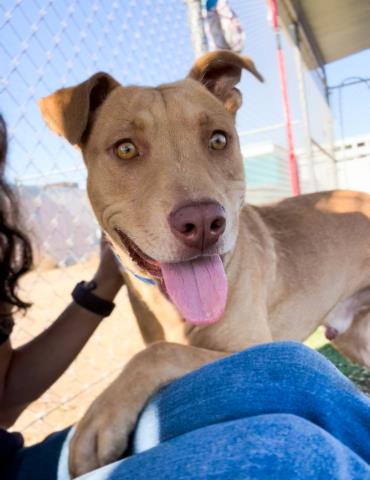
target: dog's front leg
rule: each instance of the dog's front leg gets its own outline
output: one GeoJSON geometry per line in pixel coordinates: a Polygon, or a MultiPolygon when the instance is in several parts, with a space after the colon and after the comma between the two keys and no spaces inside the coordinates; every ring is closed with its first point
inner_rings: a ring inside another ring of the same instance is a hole
{"type": "Polygon", "coordinates": [[[124,451],[127,445],[128,436],[134,427],[138,416],[148,399],[162,386],[205,364],[222,357],[227,354],[200,348],[165,342],[158,342],[139,353],[127,364],[122,372],[114,382],[95,400],[77,426],[76,432],[71,440],[69,466],[72,478],[117,460],[124,451]]]}

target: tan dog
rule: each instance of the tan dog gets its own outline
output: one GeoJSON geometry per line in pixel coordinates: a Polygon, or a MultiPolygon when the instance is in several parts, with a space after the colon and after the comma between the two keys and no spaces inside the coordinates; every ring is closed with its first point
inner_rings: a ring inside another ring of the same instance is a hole
{"type": "Polygon", "coordinates": [[[244,204],[245,190],[243,166],[235,124],[235,114],[241,103],[241,94],[235,87],[244,68],[261,78],[250,59],[225,51],[208,54],[198,60],[185,80],[153,88],[123,87],[107,74],[99,73],[78,86],[60,90],[41,101],[42,113],[51,128],[81,149],[88,171],[88,194],[98,221],[111,240],[124,265],[135,273],[156,281],[156,286],[146,285],[126,274],[130,297],[145,339],[148,343],[163,336],[163,331],[156,318],[155,308],[165,308],[185,320],[185,335],[190,346],[164,342],[154,343],[134,357],[115,381],[92,405],[78,426],[71,445],[70,468],[73,475],[78,475],[117,459],[122,452],[139,413],[150,396],[164,384],[214,359],[259,343],[283,339],[303,340],[321,324],[327,324],[330,338],[346,331],[347,339],[344,349],[348,355],[370,366],[369,318],[362,314],[353,321],[354,317],[370,301],[370,198],[364,194],[342,191],[318,193],[285,200],[273,206],[257,207],[244,204]],[[367,336],[358,348],[358,337],[367,327],[367,336]],[[156,303],[148,306],[145,301],[151,297],[156,303]]]}

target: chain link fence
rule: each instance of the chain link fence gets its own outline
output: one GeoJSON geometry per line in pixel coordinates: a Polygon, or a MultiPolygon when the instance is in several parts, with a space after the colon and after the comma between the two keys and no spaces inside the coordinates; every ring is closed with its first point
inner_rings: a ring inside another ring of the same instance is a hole
{"type": "MultiPolygon", "coordinates": [[[[77,281],[91,278],[97,263],[100,234],[88,204],[85,188],[85,170],[79,153],[47,130],[37,108],[37,100],[58,88],[78,83],[98,71],[107,71],[124,84],[152,85],[176,80],[185,76],[194,59],[186,2],[177,0],[95,0],[88,2],[57,0],[3,0],[0,5],[0,108],[8,124],[10,145],[7,175],[9,181],[18,191],[26,226],[32,236],[36,254],[36,267],[22,282],[23,294],[34,302],[26,317],[18,318],[13,340],[17,346],[31,339],[53,321],[69,301],[70,293],[77,281]]],[[[247,200],[259,203],[291,195],[284,117],[277,65],[275,40],[268,18],[267,4],[261,0],[232,0],[231,5],[238,15],[246,34],[245,54],[252,56],[267,82],[259,85],[250,75],[244,75],[240,87],[244,97],[244,105],[239,114],[238,122],[248,184],[247,200]]],[[[28,443],[40,440],[48,433],[76,421],[87,406],[117,373],[127,359],[143,346],[124,290],[117,299],[118,307],[112,317],[105,320],[79,357],[57,383],[22,415],[15,426],[24,432],[28,443]]],[[[304,192],[328,187],[332,179],[320,174],[316,187],[312,182],[307,165],[294,45],[287,34],[283,31],[283,42],[294,131],[294,140],[299,160],[301,183],[304,192]]],[[[322,90],[306,69],[304,73],[309,104],[309,118],[311,135],[324,167],[317,167],[317,173],[330,166],[330,113],[322,90]]]]}
{"type": "MultiPolygon", "coordinates": [[[[85,170],[79,152],[47,130],[38,110],[37,100],[58,88],[81,82],[97,71],[106,71],[125,84],[155,84],[178,79],[185,75],[193,61],[186,5],[178,1],[103,1],[82,2],[59,0],[34,0],[12,1],[4,0],[0,5],[0,31],[1,111],[7,122],[9,133],[8,180],[18,190],[24,221],[35,245],[36,268],[22,282],[23,295],[35,302],[25,318],[18,318],[12,341],[16,347],[31,339],[54,320],[70,300],[70,293],[77,281],[91,279],[97,264],[100,233],[88,204],[85,188],[85,170]]],[[[42,398],[27,409],[13,428],[23,431],[28,442],[40,440],[48,433],[76,421],[99,391],[111,380],[127,359],[143,346],[124,291],[117,298],[118,308],[110,318],[105,320],[79,357],[62,377],[42,398]]]]}

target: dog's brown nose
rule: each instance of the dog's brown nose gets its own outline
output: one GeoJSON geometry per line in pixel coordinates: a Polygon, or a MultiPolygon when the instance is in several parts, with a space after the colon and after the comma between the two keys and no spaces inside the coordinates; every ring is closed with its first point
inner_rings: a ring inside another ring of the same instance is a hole
{"type": "Polygon", "coordinates": [[[223,207],[219,204],[215,202],[204,202],[200,203],[192,203],[181,207],[171,213],[169,217],[169,222],[171,229],[175,236],[187,246],[201,250],[205,249],[216,243],[225,230],[226,222],[225,213],[223,207]]]}

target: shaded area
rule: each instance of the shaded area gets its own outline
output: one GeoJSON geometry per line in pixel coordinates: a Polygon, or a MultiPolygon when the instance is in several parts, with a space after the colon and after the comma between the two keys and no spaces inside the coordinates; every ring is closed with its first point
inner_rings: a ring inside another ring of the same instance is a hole
{"type": "Polygon", "coordinates": [[[78,262],[85,262],[94,254],[96,254],[100,236],[100,230],[96,222],[87,198],[86,190],[79,188],[78,184],[73,182],[61,182],[41,186],[19,185],[16,190],[18,195],[25,226],[31,237],[34,249],[36,263],[39,269],[47,263],[50,267],[74,265],[78,262]]]}

